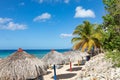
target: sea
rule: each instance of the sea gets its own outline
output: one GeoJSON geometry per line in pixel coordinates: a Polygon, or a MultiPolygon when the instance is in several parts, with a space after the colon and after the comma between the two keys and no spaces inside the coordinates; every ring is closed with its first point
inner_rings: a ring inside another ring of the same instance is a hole
{"type": "MultiPolygon", "coordinates": [[[[39,58],[41,58],[51,51],[51,49],[25,49],[27,50],[23,50],[30,54],[35,56],[39,58]]],[[[18,50],[0,50],[0,58],[5,58],[9,56],[13,53],[17,51],[18,50]]],[[[55,51],[57,51],[61,53],[62,53],[72,50],[70,49],[55,49],[55,51]]]]}

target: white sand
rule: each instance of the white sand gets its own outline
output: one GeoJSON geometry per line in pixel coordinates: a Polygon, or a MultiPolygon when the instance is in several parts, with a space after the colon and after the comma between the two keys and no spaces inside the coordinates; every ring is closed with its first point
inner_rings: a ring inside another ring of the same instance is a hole
{"type": "MultiPolygon", "coordinates": [[[[73,80],[79,75],[80,69],[82,66],[76,66],[73,64],[77,64],[77,61],[76,63],[72,63],[72,72],[67,69],[70,69],[70,65],[63,65],[63,67],[59,69],[56,69],[56,73],[57,77],[58,80],[73,80]]],[[[51,72],[49,73],[48,74],[43,76],[44,78],[44,80],[54,80],[54,70],[52,69],[53,70],[48,69],[48,72],[51,72]],[[52,79],[52,77],[53,77],[53,78],[52,79]]]]}

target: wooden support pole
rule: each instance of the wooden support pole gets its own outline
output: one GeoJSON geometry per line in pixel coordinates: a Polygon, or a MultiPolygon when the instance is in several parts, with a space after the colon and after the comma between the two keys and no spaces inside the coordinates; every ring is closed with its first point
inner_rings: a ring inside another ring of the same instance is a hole
{"type": "Polygon", "coordinates": [[[72,71],[72,62],[70,60],[70,71],[72,71]]]}
{"type": "Polygon", "coordinates": [[[78,60],[78,66],[80,66],[80,60],[78,60]]]}
{"type": "Polygon", "coordinates": [[[57,80],[56,73],[56,66],[54,64],[54,80],[57,80]]]}

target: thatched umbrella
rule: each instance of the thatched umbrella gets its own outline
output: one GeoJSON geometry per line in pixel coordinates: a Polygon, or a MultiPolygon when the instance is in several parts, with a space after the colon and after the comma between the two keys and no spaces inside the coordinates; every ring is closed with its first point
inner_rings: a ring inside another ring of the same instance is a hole
{"type": "Polygon", "coordinates": [[[46,68],[47,69],[45,64],[43,63],[45,62],[43,62],[37,58],[29,54],[24,51],[23,52],[20,48],[18,51],[14,53],[10,56],[0,62],[0,80],[22,80],[33,79],[37,78],[42,75],[46,73],[47,72],[46,68]]]}
{"type": "Polygon", "coordinates": [[[0,63],[3,59],[0,58],[0,63]]]}
{"type": "Polygon", "coordinates": [[[63,55],[65,56],[66,60],[66,62],[70,62],[68,61],[74,62],[79,60],[83,60],[88,54],[86,52],[74,51],[67,51],[69,52],[65,52],[63,55]]]}
{"type": "Polygon", "coordinates": [[[42,59],[45,63],[46,61],[48,65],[59,64],[64,64],[64,58],[63,54],[53,50],[52,51],[45,55],[42,59]]]}

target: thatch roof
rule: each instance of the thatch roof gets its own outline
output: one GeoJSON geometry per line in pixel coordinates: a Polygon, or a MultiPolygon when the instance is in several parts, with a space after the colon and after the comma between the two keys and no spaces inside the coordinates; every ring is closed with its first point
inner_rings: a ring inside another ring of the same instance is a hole
{"type": "Polygon", "coordinates": [[[66,60],[66,62],[71,61],[73,62],[76,61],[84,59],[85,57],[85,56],[89,55],[85,52],[75,51],[67,51],[69,52],[65,52],[63,55],[65,56],[66,60]]]}
{"type": "Polygon", "coordinates": [[[63,64],[64,62],[64,58],[63,54],[56,51],[52,51],[50,52],[43,57],[42,59],[45,63],[46,61],[49,66],[51,63],[51,65],[54,64],[63,64]]]}
{"type": "Polygon", "coordinates": [[[33,79],[38,77],[46,73],[47,72],[46,69],[47,69],[45,64],[43,63],[45,62],[43,62],[37,58],[29,54],[24,51],[18,51],[14,53],[10,56],[0,62],[0,80],[20,80],[33,79]]]}
{"type": "Polygon", "coordinates": [[[0,58],[0,63],[3,59],[0,58]]]}

